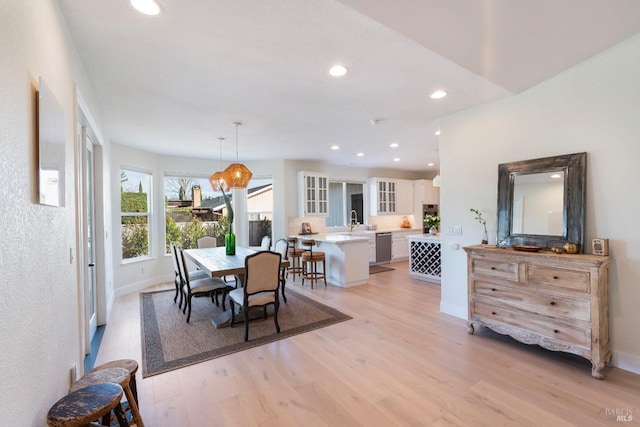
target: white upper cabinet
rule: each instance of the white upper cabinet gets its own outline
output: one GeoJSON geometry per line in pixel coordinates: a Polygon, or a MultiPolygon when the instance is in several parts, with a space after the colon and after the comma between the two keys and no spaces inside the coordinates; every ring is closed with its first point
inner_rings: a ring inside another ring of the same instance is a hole
{"type": "Polygon", "coordinates": [[[413,180],[414,190],[414,202],[415,206],[419,206],[420,210],[422,209],[422,205],[429,204],[438,204],[438,187],[433,187],[433,180],[413,180]]]}
{"type": "Polygon", "coordinates": [[[414,208],[414,188],[413,181],[409,180],[399,179],[396,182],[396,198],[397,200],[396,213],[402,215],[412,215],[414,208]]]}
{"type": "Polygon", "coordinates": [[[369,178],[367,182],[370,196],[369,199],[369,214],[372,216],[390,214],[396,214],[397,210],[397,185],[395,179],[377,178],[369,178]]]}
{"type": "Polygon", "coordinates": [[[300,171],[298,174],[298,196],[299,206],[298,213],[300,217],[309,216],[328,216],[328,178],[318,173],[300,171]]]}

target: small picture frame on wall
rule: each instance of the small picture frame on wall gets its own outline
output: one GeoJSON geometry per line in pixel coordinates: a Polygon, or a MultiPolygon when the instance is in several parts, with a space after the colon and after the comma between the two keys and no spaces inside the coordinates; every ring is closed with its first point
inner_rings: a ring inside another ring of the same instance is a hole
{"type": "Polygon", "coordinates": [[[609,255],[609,239],[597,238],[593,238],[592,241],[592,254],[596,255],[607,256],[609,255]]]}

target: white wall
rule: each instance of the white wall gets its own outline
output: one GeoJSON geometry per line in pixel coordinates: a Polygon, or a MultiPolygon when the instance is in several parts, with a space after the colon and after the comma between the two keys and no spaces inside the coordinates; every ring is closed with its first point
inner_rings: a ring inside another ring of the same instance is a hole
{"type": "Polygon", "coordinates": [[[44,425],[48,408],[67,392],[70,382],[70,368],[74,364],[81,368],[82,357],[80,323],[81,319],[77,271],[75,188],[76,184],[74,130],[76,115],[75,93],[77,84],[91,106],[91,93],[64,24],[57,2],[49,0],[3,0],[0,4],[0,140],[0,197],[0,269],[2,273],[0,284],[0,346],[3,350],[0,366],[1,424],[9,426],[31,426],[44,425]],[[64,110],[65,122],[66,171],[65,208],[38,205],[36,122],[36,89],[39,75],[43,77],[64,110]],[[70,251],[75,261],[70,262],[70,251]]]}
{"type": "Polygon", "coordinates": [[[441,310],[463,318],[467,316],[466,256],[463,250],[453,251],[448,244],[472,245],[480,243],[480,229],[468,208],[479,208],[488,219],[490,243],[495,243],[497,196],[497,170],[500,163],[587,151],[587,187],[586,242],[595,237],[609,238],[613,261],[610,267],[610,325],[614,365],[640,373],[640,341],[636,332],[640,321],[638,278],[640,274],[640,233],[637,221],[640,204],[635,177],[640,149],[640,34],[521,94],[501,101],[467,110],[443,119],[441,125],[442,186],[441,191],[443,227],[462,225],[463,236],[443,236],[443,269],[441,310]]]}

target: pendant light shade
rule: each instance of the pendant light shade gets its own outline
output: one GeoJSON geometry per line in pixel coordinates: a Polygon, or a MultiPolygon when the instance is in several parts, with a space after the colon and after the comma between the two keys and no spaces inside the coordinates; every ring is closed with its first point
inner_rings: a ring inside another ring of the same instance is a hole
{"type": "Polygon", "coordinates": [[[441,183],[441,178],[439,174],[434,177],[434,178],[432,182],[433,187],[440,187],[441,183]]]}
{"type": "MultiPolygon", "coordinates": [[[[210,176],[209,179],[210,184],[214,192],[222,192],[220,191],[228,192],[230,188],[224,178],[224,172],[219,170],[210,176]]],[[[222,141],[224,141],[224,138],[218,138],[220,148],[219,163],[219,169],[221,169],[221,149],[222,141]]]]}
{"type": "Polygon", "coordinates": [[[243,189],[247,187],[252,175],[251,171],[244,165],[238,162],[238,127],[242,124],[238,122],[234,122],[233,124],[236,128],[236,162],[229,165],[222,174],[222,178],[231,189],[243,189]]]}

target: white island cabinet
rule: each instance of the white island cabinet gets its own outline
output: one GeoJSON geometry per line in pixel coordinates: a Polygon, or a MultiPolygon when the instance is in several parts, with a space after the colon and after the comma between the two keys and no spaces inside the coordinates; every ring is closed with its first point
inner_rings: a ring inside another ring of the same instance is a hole
{"type": "Polygon", "coordinates": [[[365,284],[367,283],[369,276],[369,237],[365,236],[356,236],[334,233],[305,236],[296,236],[299,240],[308,239],[313,239],[316,243],[313,250],[321,251],[325,253],[327,271],[325,272],[328,283],[345,288],[365,284]]]}
{"type": "Polygon", "coordinates": [[[440,283],[441,279],[441,243],[439,235],[434,235],[423,234],[419,235],[413,235],[408,237],[410,254],[410,274],[417,279],[436,283],[440,283]]]}

